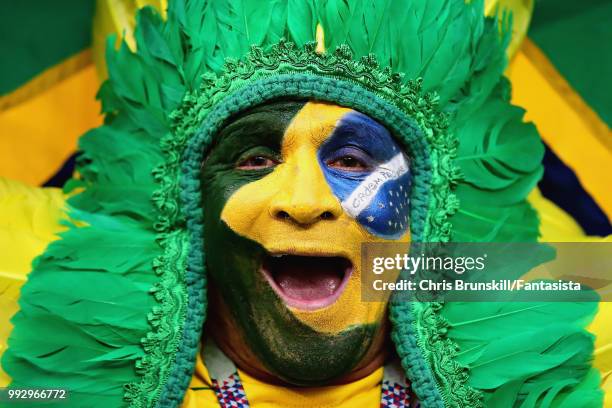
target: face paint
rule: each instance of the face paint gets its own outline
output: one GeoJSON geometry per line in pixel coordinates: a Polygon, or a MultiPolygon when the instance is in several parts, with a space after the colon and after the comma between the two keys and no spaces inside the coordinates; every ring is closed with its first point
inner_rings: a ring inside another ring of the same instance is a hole
{"type": "Polygon", "coordinates": [[[408,228],[409,194],[411,180],[407,161],[404,154],[386,129],[368,116],[358,112],[350,112],[343,116],[333,133],[320,149],[318,156],[326,178],[334,193],[342,202],[342,206],[347,213],[372,233],[382,237],[396,239],[402,236],[408,228]],[[350,166],[333,166],[341,161],[348,162],[350,166]]]}
{"type": "MultiPolygon", "coordinates": [[[[330,380],[348,374],[366,359],[380,335],[386,303],[360,302],[360,248],[362,242],[385,241],[381,236],[372,234],[344,210],[321,161],[321,147],[351,110],[328,104],[283,102],[257,108],[238,117],[220,133],[219,142],[204,165],[202,177],[205,224],[205,250],[209,272],[224,307],[211,306],[211,314],[224,309],[231,311],[231,316],[216,316],[217,319],[231,319],[241,333],[225,333],[223,340],[232,343],[231,347],[247,347],[272,374],[291,383],[303,385],[325,384],[330,380]]],[[[384,163],[383,146],[371,152],[373,163],[384,163]]],[[[406,231],[400,239],[407,242],[410,236],[406,231]]],[[[333,147],[326,147],[329,154],[334,152],[333,147]]],[[[222,329],[212,331],[220,337],[222,329]]],[[[346,168],[330,164],[338,170],[346,168]]]]}

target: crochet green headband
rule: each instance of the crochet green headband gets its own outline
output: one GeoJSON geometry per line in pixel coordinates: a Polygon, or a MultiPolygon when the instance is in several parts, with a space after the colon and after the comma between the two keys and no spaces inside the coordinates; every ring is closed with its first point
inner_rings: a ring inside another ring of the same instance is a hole
{"type": "MultiPolygon", "coordinates": [[[[66,191],[79,192],[69,200],[71,217],[87,225],[71,227],[38,258],[23,292],[3,365],[15,386],[50,387],[59,384],[72,391],[68,406],[99,406],[178,407],[191,378],[206,312],[206,275],[203,249],[200,166],[220,127],[235,113],[276,98],[295,97],[328,101],[364,112],[384,124],[405,147],[412,161],[411,234],[414,241],[534,241],[537,237],[537,217],[524,199],[540,176],[543,150],[534,126],[522,123],[522,110],[509,104],[509,84],[501,76],[505,65],[506,23],[500,35],[498,20],[483,18],[483,1],[441,0],[390,1],[232,1],[171,0],[166,22],[150,8],[139,11],[136,34],[137,51],[132,53],[125,43],[116,51],[110,39],[107,55],[108,77],[99,94],[106,117],[105,124],[81,137],[78,177],[68,183],[66,191]],[[316,52],[317,25],[324,34],[325,53],[316,52]]],[[[552,348],[546,364],[535,365],[527,378],[521,370],[504,371],[487,355],[458,355],[461,346],[486,347],[512,332],[521,334],[526,349],[534,331],[525,323],[536,318],[565,325],[575,334],[571,339],[541,336],[575,351],[571,366],[581,368],[570,376],[579,384],[587,371],[590,339],[577,323],[593,311],[590,304],[575,306],[543,305],[532,312],[519,305],[399,303],[389,306],[395,346],[419,400],[424,407],[461,406],[477,407],[500,398],[523,401],[535,388],[524,379],[541,377],[542,385],[562,374],[566,360],[552,348]],[[479,324],[467,324],[473,316],[498,316],[513,315],[488,335],[479,324]],[[452,325],[462,323],[474,332],[455,335],[452,325]]],[[[582,389],[593,393],[594,380],[582,389]]]]}

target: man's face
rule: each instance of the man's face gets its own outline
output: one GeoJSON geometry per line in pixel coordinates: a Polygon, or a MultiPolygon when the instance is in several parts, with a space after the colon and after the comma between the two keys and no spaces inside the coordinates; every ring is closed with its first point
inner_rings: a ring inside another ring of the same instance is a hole
{"type": "Polygon", "coordinates": [[[256,107],[234,118],[219,134],[218,143],[204,163],[202,173],[206,260],[213,287],[211,299],[211,319],[217,322],[215,333],[211,333],[240,365],[248,360],[256,360],[267,373],[293,384],[307,385],[323,384],[346,375],[372,356],[376,344],[380,350],[387,302],[362,302],[360,298],[361,265],[360,250],[363,242],[409,241],[409,218],[410,175],[406,157],[386,129],[368,116],[344,107],[320,102],[283,101],[256,107]]]}

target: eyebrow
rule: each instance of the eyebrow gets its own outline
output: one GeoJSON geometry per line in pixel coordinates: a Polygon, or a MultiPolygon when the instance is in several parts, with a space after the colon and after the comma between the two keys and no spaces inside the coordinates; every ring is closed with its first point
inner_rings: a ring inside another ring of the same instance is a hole
{"type": "Polygon", "coordinates": [[[243,112],[237,116],[230,118],[228,124],[222,128],[218,135],[219,144],[223,144],[231,142],[236,143],[263,142],[280,147],[283,136],[293,117],[296,115],[306,102],[298,101],[285,101],[261,105],[247,111],[243,112]]]}
{"type": "Polygon", "coordinates": [[[368,152],[374,160],[385,161],[404,149],[401,144],[396,141],[388,130],[381,124],[372,118],[357,111],[352,111],[343,116],[330,136],[322,147],[321,154],[325,154],[344,145],[353,145],[368,152]]]}
{"type": "Polygon", "coordinates": [[[253,113],[235,120],[221,130],[218,136],[219,144],[232,143],[236,143],[245,144],[251,142],[279,142],[283,135],[286,125],[272,116],[259,113],[253,113]]]}
{"type": "Polygon", "coordinates": [[[351,136],[356,137],[366,142],[373,142],[382,141],[387,142],[392,140],[390,133],[384,126],[372,118],[359,112],[353,111],[343,116],[337,124],[334,130],[334,133],[343,134],[351,134],[351,136]]]}

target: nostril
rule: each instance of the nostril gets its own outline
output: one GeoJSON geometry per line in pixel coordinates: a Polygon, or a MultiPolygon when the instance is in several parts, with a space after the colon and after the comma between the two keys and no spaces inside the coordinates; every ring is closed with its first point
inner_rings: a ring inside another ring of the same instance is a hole
{"type": "Polygon", "coordinates": [[[281,210],[277,212],[276,215],[277,218],[282,220],[286,220],[290,218],[290,215],[285,211],[281,210]]]}
{"type": "Polygon", "coordinates": [[[329,220],[334,218],[333,214],[330,211],[326,211],[321,214],[320,218],[324,220],[329,220]]]}

